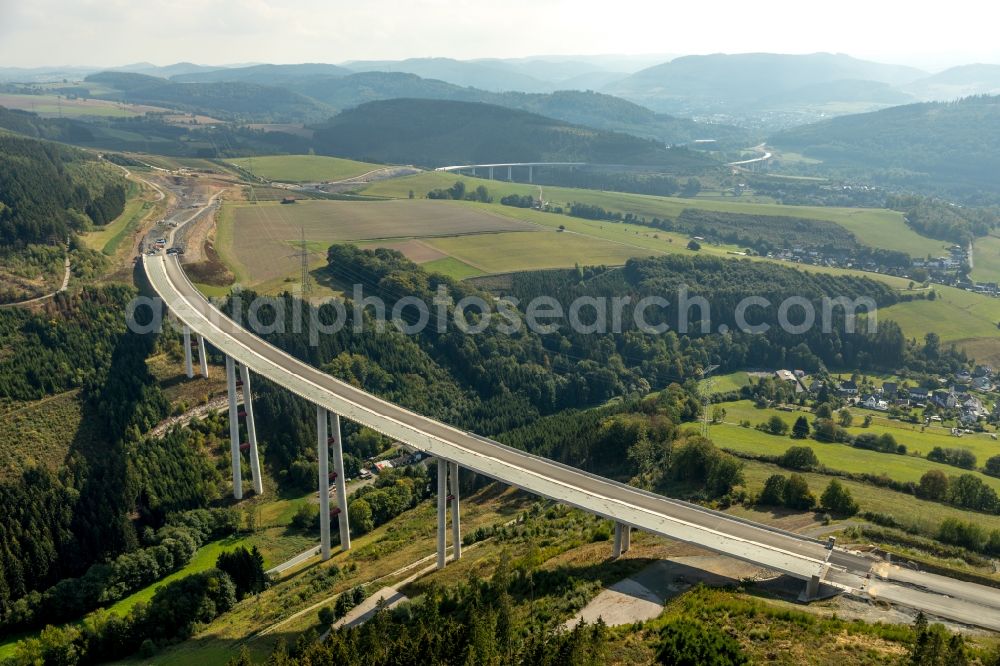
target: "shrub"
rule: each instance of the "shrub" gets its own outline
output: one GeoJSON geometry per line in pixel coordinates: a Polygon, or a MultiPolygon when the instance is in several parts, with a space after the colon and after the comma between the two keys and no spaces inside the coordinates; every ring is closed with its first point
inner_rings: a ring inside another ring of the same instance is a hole
{"type": "Polygon", "coordinates": [[[859,509],[858,505],[853,499],[848,489],[841,484],[838,479],[832,479],[821,497],[821,506],[835,514],[846,516],[852,516],[857,513],[859,509]]]}
{"type": "Polygon", "coordinates": [[[790,469],[801,470],[809,470],[814,469],[819,466],[819,462],[815,453],[811,447],[797,446],[793,446],[786,450],[778,463],[782,466],[790,469]]]}
{"type": "Polygon", "coordinates": [[[808,437],[811,431],[808,420],[805,416],[799,416],[792,428],[792,437],[796,439],[804,439],[808,437]]]}
{"type": "Polygon", "coordinates": [[[807,480],[802,476],[798,474],[792,474],[788,479],[784,488],[784,504],[789,508],[800,510],[809,510],[814,506],[816,502],[815,498],[810,491],[807,480]]]}
{"type": "Polygon", "coordinates": [[[996,477],[1000,477],[1000,455],[996,455],[988,459],[984,467],[983,472],[988,475],[996,477]]]}
{"type": "Polygon", "coordinates": [[[786,477],[780,474],[776,474],[769,477],[765,482],[764,487],[758,500],[758,504],[769,506],[780,506],[784,504],[784,492],[787,481],[786,477]]]}
{"type": "Polygon", "coordinates": [[[315,529],[318,523],[318,508],[308,503],[300,506],[296,511],[291,520],[291,526],[295,529],[303,531],[315,529]]]}
{"type": "Polygon", "coordinates": [[[962,521],[955,518],[949,518],[940,523],[936,537],[941,542],[962,547],[973,551],[982,552],[986,547],[989,537],[981,527],[975,523],[962,521]]]}
{"type": "Polygon", "coordinates": [[[685,618],[680,618],[670,622],[662,629],[657,657],[659,663],[673,665],[678,664],[710,664],[714,666],[737,666],[751,663],[743,652],[738,642],[716,626],[685,618]]]}
{"type": "Polygon", "coordinates": [[[917,490],[917,494],[919,497],[935,501],[944,501],[948,495],[949,487],[949,479],[941,470],[930,470],[921,477],[917,490]]]}

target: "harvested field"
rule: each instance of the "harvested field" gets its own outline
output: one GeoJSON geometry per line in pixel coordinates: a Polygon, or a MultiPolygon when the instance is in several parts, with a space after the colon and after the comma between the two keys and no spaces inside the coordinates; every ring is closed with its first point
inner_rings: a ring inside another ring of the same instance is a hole
{"type": "Polygon", "coordinates": [[[411,239],[403,241],[366,243],[358,245],[367,249],[384,248],[399,251],[412,261],[416,263],[421,264],[441,259],[447,258],[447,254],[417,239],[411,239]]]}
{"type": "Polygon", "coordinates": [[[569,232],[542,231],[534,233],[515,232],[489,235],[457,236],[427,240],[429,244],[467,265],[486,273],[499,273],[513,271],[534,270],[572,267],[576,264],[585,265],[620,265],[634,257],[644,257],[660,254],[655,251],[607,241],[569,232]]]}
{"type": "MultiPolygon", "coordinates": [[[[303,231],[313,251],[337,242],[424,238],[516,231],[535,232],[538,226],[485,211],[438,201],[418,200],[373,201],[369,202],[309,200],[289,205],[266,203],[231,207],[232,215],[222,214],[219,219],[218,248],[221,256],[248,286],[296,274],[299,269],[298,243],[303,231]]],[[[418,252],[429,260],[445,257],[445,253],[428,246],[418,252]]]]}

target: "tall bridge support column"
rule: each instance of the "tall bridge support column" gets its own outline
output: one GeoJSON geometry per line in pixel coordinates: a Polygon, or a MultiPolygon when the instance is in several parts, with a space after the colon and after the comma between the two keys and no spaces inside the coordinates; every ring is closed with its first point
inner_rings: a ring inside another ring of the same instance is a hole
{"type": "Polygon", "coordinates": [[[457,463],[450,463],[450,479],[452,522],[453,561],[458,561],[461,557],[462,539],[461,535],[460,516],[459,477],[459,467],[457,463]]]}
{"type": "Polygon", "coordinates": [[[320,519],[321,555],[323,561],[328,560],[331,556],[330,517],[329,486],[328,437],[328,413],[326,409],[317,405],[317,430],[318,464],[319,511],[320,519]]]}
{"type": "Polygon", "coordinates": [[[333,413],[332,418],[331,440],[334,462],[334,467],[337,498],[337,504],[341,511],[338,515],[341,549],[346,552],[351,546],[350,540],[349,521],[347,507],[346,478],[344,468],[340,419],[339,414],[333,413]]]}
{"type": "Polygon", "coordinates": [[[236,500],[241,500],[243,495],[242,488],[241,456],[240,451],[239,423],[234,362],[231,356],[226,356],[226,370],[229,406],[229,418],[231,449],[231,461],[233,485],[233,495],[236,500]]]}
{"type": "Polygon", "coordinates": [[[192,364],[192,349],[191,330],[187,325],[183,325],[183,340],[185,364],[185,372],[188,379],[193,378],[194,374],[192,364]]]}
{"type": "Polygon", "coordinates": [[[438,497],[437,512],[438,525],[437,538],[437,569],[443,569],[446,564],[446,542],[447,538],[446,529],[447,489],[448,464],[444,459],[438,458],[437,471],[437,493],[438,497]]]}
{"type": "Polygon", "coordinates": [[[512,166],[508,166],[508,171],[507,178],[508,182],[512,182],[512,166]]]}
{"type": "Polygon", "coordinates": [[[533,183],[533,166],[529,164],[528,169],[528,183],[533,183]]]}
{"type": "Polygon", "coordinates": [[[489,167],[488,170],[489,176],[489,180],[493,180],[494,178],[494,176],[493,167],[489,167]]]}
{"type": "Polygon", "coordinates": [[[252,400],[249,369],[245,365],[241,365],[240,374],[243,386],[242,390],[248,440],[250,447],[248,451],[254,492],[259,495],[263,493],[263,488],[258,449],[252,400]]]}
{"type": "Polygon", "coordinates": [[[630,550],[631,530],[631,526],[622,523],[622,553],[626,553],[630,550]]]}
{"type": "Polygon", "coordinates": [[[204,378],[209,378],[207,360],[207,350],[205,346],[205,342],[203,336],[197,334],[198,354],[201,373],[204,378]]]}
{"type": "Polygon", "coordinates": [[[616,522],[614,526],[613,558],[616,559],[622,556],[623,549],[622,551],[623,543],[623,524],[616,522]]]}

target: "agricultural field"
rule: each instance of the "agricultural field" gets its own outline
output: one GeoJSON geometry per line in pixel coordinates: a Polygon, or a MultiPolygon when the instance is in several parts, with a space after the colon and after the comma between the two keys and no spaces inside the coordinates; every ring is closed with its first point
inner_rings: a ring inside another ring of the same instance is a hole
{"type": "Polygon", "coordinates": [[[954,288],[937,285],[933,287],[938,296],[934,301],[920,300],[897,304],[879,311],[880,317],[897,321],[907,336],[922,339],[927,332],[936,332],[944,341],[955,342],[983,338],[992,338],[1000,343],[1000,331],[997,326],[1000,321],[1000,300],[954,288]]]}
{"type": "Polygon", "coordinates": [[[482,234],[429,239],[423,241],[453,258],[485,273],[497,273],[570,267],[577,263],[595,265],[621,265],[631,257],[653,254],[652,252],[614,244],[570,232],[547,231],[543,232],[516,232],[493,234],[482,234]]]}
{"type": "MultiPolygon", "coordinates": [[[[950,476],[967,472],[958,468],[929,461],[915,455],[896,455],[854,448],[847,444],[819,442],[813,439],[794,440],[787,436],[777,436],[758,431],[752,427],[776,415],[783,419],[790,427],[799,416],[804,415],[812,422],[813,416],[809,411],[789,412],[772,409],[757,409],[748,400],[718,405],[726,410],[725,422],[713,426],[711,436],[718,446],[740,452],[781,456],[790,446],[809,446],[814,450],[821,463],[832,469],[855,473],[883,474],[901,482],[918,481],[923,474],[932,469],[940,469],[950,476]],[[743,428],[738,425],[741,420],[750,420],[751,428],[743,428]]],[[[866,410],[854,410],[855,425],[847,430],[853,435],[869,432],[874,434],[891,433],[898,443],[906,445],[909,452],[925,455],[935,446],[969,449],[976,455],[980,466],[991,456],[1000,454],[1000,445],[984,434],[966,436],[960,439],[952,436],[944,428],[931,428],[924,432],[916,425],[882,419],[863,429],[860,424],[865,414],[877,414],[866,410]]],[[[1000,479],[971,471],[992,487],[1000,491],[1000,479]]]]}
{"type": "Polygon", "coordinates": [[[750,384],[750,379],[748,373],[744,371],[738,371],[729,374],[714,376],[709,379],[703,380],[699,383],[704,391],[707,387],[713,395],[737,391],[750,384]]]}
{"type": "Polygon", "coordinates": [[[894,249],[920,257],[939,253],[946,247],[945,243],[920,236],[907,226],[901,213],[879,209],[798,206],[656,196],[512,183],[460,176],[447,173],[427,172],[412,176],[378,182],[364,189],[365,194],[402,198],[407,197],[410,190],[422,195],[433,189],[448,187],[457,180],[465,180],[467,190],[472,190],[479,185],[485,185],[497,199],[507,194],[538,195],[540,191],[545,200],[556,205],[577,202],[599,206],[612,211],[630,212],[649,218],[657,217],[675,219],[686,207],[709,211],[771,216],[795,217],[830,221],[838,224],[854,234],[861,243],[874,247],[894,249]]]}
{"type": "MultiPolygon", "coordinates": [[[[303,231],[314,255],[310,265],[325,264],[325,248],[336,242],[378,240],[395,243],[414,238],[424,239],[461,234],[490,234],[515,231],[529,232],[537,228],[524,222],[485,211],[480,211],[436,201],[375,201],[371,202],[310,200],[290,205],[270,204],[226,206],[218,221],[217,250],[243,284],[255,285],[297,274],[301,262],[296,253],[303,231]]],[[[426,261],[444,258],[448,254],[414,244],[413,249],[423,254],[426,261]]]]}
{"type": "Polygon", "coordinates": [[[974,244],[974,265],[972,276],[973,280],[984,282],[1000,282],[1000,235],[991,235],[986,237],[977,239],[974,244]]]}
{"type": "MultiPolygon", "coordinates": [[[[889,514],[901,521],[933,532],[944,519],[951,518],[968,521],[971,515],[986,530],[1000,529],[1000,516],[980,513],[973,513],[937,502],[922,500],[911,495],[852,480],[840,479],[841,483],[847,487],[860,506],[861,510],[889,514]]],[[[745,487],[754,492],[760,492],[766,479],[773,474],[789,475],[791,471],[772,464],[748,460],[744,464],[745,487]]],[[[806,478],[812,491],[818,498],[832,477],[814,472],[797,472],[806,478]]],[[[759,522],[770,522],[767,518],[773,515],[771,509],[743,509],[735,506],[730,512],[759,522]]]]}
{"type": "Polygon", "coordinates": [[[321,182],[342,180],[358,176],[383,167],[383,165],[374,164],[339,158],[310,155],[291,155],[289,156],[267,156],[229,160],[243,169],[252,170],[255,175],[268,180],[297,183],[304,182],[321,182]]]}
{"type": "Polygon", "coordinates": [[[142,105],[124,104],[107,100],[68,98],[57,95],[38,95],[7,93],[0,93],[0,106],[33,112],[44,117],[64,117],[68,118],[87,117],[121,118],[142,115],[148,112],[161,112],[165,109],[142,105]]]}

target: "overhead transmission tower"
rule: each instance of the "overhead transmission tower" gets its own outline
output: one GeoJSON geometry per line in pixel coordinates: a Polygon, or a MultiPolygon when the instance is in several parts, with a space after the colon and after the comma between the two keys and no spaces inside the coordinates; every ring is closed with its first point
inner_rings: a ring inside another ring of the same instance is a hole
{"type": "Polygon", "coordinates": [[[257,204],[258,202],[254,189],[253,182],[256,178],[254,174],[253,167],[253,160],[252,156],[248,156],[248,169],[250,174],[249,183],[249,199],[252,204],[257,204]]]}
{"type": "Polygon", "coordinates": [[[300,278],[303,297],[308,297],[312,292],[312,288],[311,277],[309,267],[309,257],[310,253],[307,244],[304,232],[304,227],[301,227],[300,251],[288,256],[300,258],[301,276],[300,278]]]}

